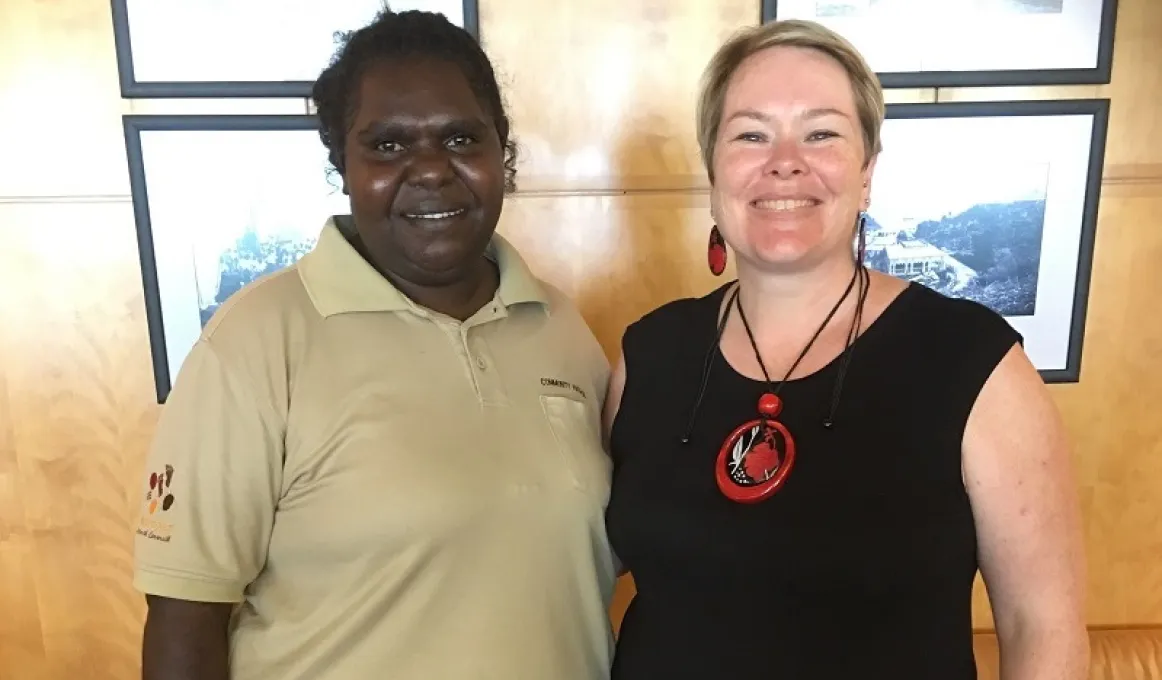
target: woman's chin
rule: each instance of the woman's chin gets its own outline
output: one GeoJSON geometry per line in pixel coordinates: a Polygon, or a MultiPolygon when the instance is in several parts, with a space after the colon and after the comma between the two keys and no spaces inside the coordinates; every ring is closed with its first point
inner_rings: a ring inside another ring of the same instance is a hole
{"type": "Polygon", "coordinates": [[[822,254],[818,243],[807,243],[799,239],[789,238],[783,238],[775,242],[760,244],[752,244],[752,254],[756,264],[764,269],[773,269],[794,270],[808,267],[818,262],[822,254]]]}

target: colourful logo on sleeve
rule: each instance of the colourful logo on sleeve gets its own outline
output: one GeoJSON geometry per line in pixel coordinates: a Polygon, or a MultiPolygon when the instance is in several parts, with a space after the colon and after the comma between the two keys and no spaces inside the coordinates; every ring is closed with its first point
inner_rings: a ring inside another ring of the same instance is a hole
{"type": "Polygon", "coordinates": [[[154,514],[160,507],[161,511],[168,511],[174,502],[174,496],[169,491],[172,481],[174,471],[172,466],[167,464],[163,473],[152,473],[150,477],[150,489],[146,496],[149,514],[154,514]]]}
{"type": "Polygon", "coordinates": [[[143,537],[166,543],[170,541],[172,534],[172,524],[153,518],[160,513],[165,513],[175,504],[175,498],[171,490],[175,468],[167,464],[162,472],[154,472],[149,475],[149,488],[145,495],[145,506],[143,515],[136,533],[143,537]]]}

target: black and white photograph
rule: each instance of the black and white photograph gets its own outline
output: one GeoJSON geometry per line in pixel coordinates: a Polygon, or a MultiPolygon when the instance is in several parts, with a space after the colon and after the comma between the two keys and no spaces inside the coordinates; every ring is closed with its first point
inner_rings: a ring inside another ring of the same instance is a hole
{"type": "Polygon", "coordinates": [[[871,269],[921,284],[949,296],[974,300],[1005,317],[1024,336],[1026,352],[1048,382],[1077,381],[1108,117],[1108,100],[1043,101],[889,105],[882,136],[883,150],[876,162],[866,220],[866,262],[871,269]]]}
{"type": "MultiPolygon", "coordinates": [[[[1048,163],[1005,164],[999,167],[975,166],[950,159],[936,159],[925,165],[924,176],[940,178],[906,202],[886,202],[883,208],[870,209],[867,222],[867,264],[885,273],[922,283],[944,294],[973,299],[1006,316],[1031,316],[1035,314],[1049,172],[1048,163]]],[[[900,177],[898,168],[889,168],[887,184],[898,186],[902,183],[915,185],[922,177],[900,177]]]]}
{"type": "Polygon", "coordinates": [[[328,216],[349,213],[349,201],[341,190],[341,180],[327,162],[327,153],[318,137],[316,118],[306,115],[254,116],[179,115],[175,116],[125,116],[124,123],[150,339],[159,404],[163,402],[184,359],[216,310],[245,285],[294,263],[313,248],[328,216]]]}
{"type": "Polygon", "coordinates": [[[368,24],[385,6],[394,11],[420,10],[440,12],[475,36],[479,36],[477,0],[244,0],[111,0],[114,34],[122,96],[127,98],[148,97],[309,97],[311,84],[329,63],[342,35],[368,24]]]}
{"type": "Polygon", "coordinates": [[[801,19],[816,20],[843,35],[860,50],[885,87],[1001,86],[1067,84],[1105,84],[1110,82],[1117,0],[763,0],[762,20],[801,19]]]}

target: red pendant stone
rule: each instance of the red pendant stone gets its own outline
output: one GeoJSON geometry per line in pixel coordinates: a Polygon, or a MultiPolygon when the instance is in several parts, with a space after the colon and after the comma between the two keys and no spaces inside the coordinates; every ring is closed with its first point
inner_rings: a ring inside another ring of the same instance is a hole
{"type": "Polygon", "coordinates": [[[761,415],[772,418],[776,416],[781,410],[781,401],[779,397],[771,393],[765,393],[760,398],[758,404],[758,410],[761,415]]]}

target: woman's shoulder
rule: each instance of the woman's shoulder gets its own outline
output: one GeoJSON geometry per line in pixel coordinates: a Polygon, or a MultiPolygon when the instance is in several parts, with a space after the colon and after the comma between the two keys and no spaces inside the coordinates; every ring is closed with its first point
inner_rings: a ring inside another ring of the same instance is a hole
{"type": "Polygon", "coordinates": [[[1020,332],[999,312],[980,301],[939,291],[920,283],[912,282],[907,292],[913,297],[910,309],[914,321],[921,323],[931,332],[936,332],[943,336],[971,341],[978,341],[983,337],[995,337],[1002,343],[1011,344],[1022,340],[1020,332]]]}
{"type": "Polygon", "coordinates": [[[1000,363],[1016,346],[1024,344],[1022,335],[1014,325],[1000,313],[980,301],[941,292],[914,281],[903,295],[908,296],[901,313],[896,316],[883,342],[876,343],[884,351],[885,365],[910,364],[914,374],[942,375],[942,381],[953,394],[969,399],[962,405],[967,408],[1000,363]]]}
{"type": "Polygon", "coordinates": [[[700,356],[705,353],[707,344],[713,341],[716,320],[725,294],[735,282],[730,282],[701,295],[674,298],[651,309],[627,325],[623,331],[620,348],[624,360],[638,365],[647,364],[670,364],[687,360],[696,355],[700,356]]]}
{"type": "Polygon", "coordinates": [[[694,327],[700,327],[708,321],[712,324],[717,317],[726,292],[735,284],[732,280],[700,296],[685,296],[672,299],[646,312],[628,326],[627,330],[643,335],[650,334],[666,334],[676,331],[684,331],[694,327]]]}
{"type": "Polygon", "coordinates": [[[206,322],[202,332],[205,337],[220,342],[227,337],[252,335],[256,329],[266,328],[288,316],[301,316],[311,310],[309,295],[297,271],[297,266],[293,264],[257,277],[244,285],[221,303],[206,322]]]}

